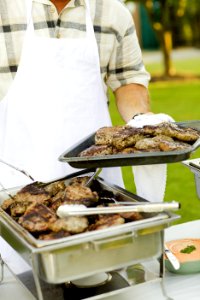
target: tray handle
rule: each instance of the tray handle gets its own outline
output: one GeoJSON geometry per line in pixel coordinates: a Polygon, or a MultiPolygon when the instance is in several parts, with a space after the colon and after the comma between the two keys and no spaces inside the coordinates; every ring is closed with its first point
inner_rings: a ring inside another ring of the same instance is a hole
{"type": "Polygon", "coordinates": [[[136,232],[132,231],[132,232],[118,236],[117,236],[110,238],[103,238],[105,239],[91,241],[91,243],[96,251],[98,251],[110,249],[119,248],[123,247],[128,244],[132,244],[133,242],[134,237],[136,237],[136,232]]]}

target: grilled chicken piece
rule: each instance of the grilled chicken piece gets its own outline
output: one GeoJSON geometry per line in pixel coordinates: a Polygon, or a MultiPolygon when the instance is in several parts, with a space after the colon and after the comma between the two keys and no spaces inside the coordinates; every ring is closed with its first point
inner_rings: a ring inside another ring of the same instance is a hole
{"type": "Polygon", "coordinates": [[[123,218],[118,214],[112,214],[110,215],[99,215],[99,216],[95,223],[90,225],[88,229],[89,231],[96,230],[104,229],[113,226],[120,225],[125,223],[125,219],[123,218]]]}
{"type": "Polygon", "coordinates": [[[35,185],[35,183],[34,183],[27,185],[18,192],[15,196],[15,200],[20,202],[27,201],[33,202],[38,201],[36,202],[48,204],[48,202],[51,197],[49,193],[42,187],[35,185]]]}
{"type": "Polygon", "coordinates": [[[113,143],[113,136],[116,134],[124,131],[124,126],[115,126],[111,127],[103,127],[98,130],[97,131],[95,135],[95,145],[112,145],[113,143]]]}
{"type": "Polygon", "coordinates": [[[50,224],[50,229],[54,232],[58,232],[62,230],[68,231],[69,233],[74,234],[80,233],[85,231],[88,227],[88,219],[85,217],[76,217],[70,216],[72,217],[63,218],[56,220],[54,223],[50,224]]]}
{"type": "Polygon", "coordinates": [[[51,183],[45,186],[44,188],[46,192],[52,196],[53,196],[60,192],[60,191],[64,191],[64,190],[66,187],[65,183],[63,182],[65,181],[57,181],[52,183],[51,183]]]}
{"type": "Polygon", "coordinates": [[[63,230],[56,232],[52,232],[39,235],[39,240],[53,240],[61,238],[70,236],[70,233],[64,230],[63,230]]]}
{"type": "Polygon", "coordinates": [[[94,191],[94,192],[88,187],[87,187],[80,185],[70,185],[66,187],[65,192],[64,199],[65,203],[71,204],[69,203],[76,204],[83,204],[87,206],[89,206],[96,203],[97,202],[99,198],[97,192],[94,191]]]}
{"type": "Polygon", "coordinates": [[[113,137],[113,145],[116,149],[120,150],[125,148],[134,146],[138,140],[139,141],[141,139],[145,138],[145,137],[141,128],[136,128],[128,127],[129,126],[125,127],[123,131],[115,134],[113,137]]]}
{"type": "Polygon", "coordinates": [[[15,199],[13,198],[9,198],[5,200],[4,201],[1,205],[1,208],[5,211],[9,210],[10,206],[14,203],[15,203],[15,199]]]}
{"type": "MultiPolygon", "coordinates": [[[[135,211],[131,212],[120,212],[118,213],[122,218],[127,219],[131,221],[134,221],[144,219],[141,213],[137,212],[133,212],[135,211]]],[[[119,206],[117,207],[122,206],[117,204],[112,203],[110,204],[109,205],[109,206],[114,207],[119,206]]]]}
{"type": "Polygon", "coordinates": [[[170,137],[162,135],[159,135],[154,137],[149,138],[145,138],[141,140],[140,140],[135,144],[135,148],[137,148],[139,150],[147,150],[160,151],[160,147],[159,146],[161,142],[163,142],[167,141],[173,143],[173,139],[170,137]]]}
{"type": "Polygon", "coordinates": [[[79,155],[80,157],[91,156],[109,155],[113,154],[116,151],[112,146],[108,145],[93,145],[88,148],[82,151],[79,155]]]}
{"type": "Polygon", "coordinates": [[[153,126],[154,125],[147,125],[143,127],[143,130],[145,134],[148,134],[156,136],[157,135],[165,135],[170,137],[175,138],[181,141],[188,142],[194,142],[200,137],[200,133],[196,130],[191,128],[182,128],[176,125],[177,124],[167,123],[161,123],[161,124],[153,126]]]}
{"type": "Polygon", "coordinates": [[[82,176],[78,177],[72,178],[69,184],[70,185],[80,185],[85,186],[90,177],[91,176],[82,176]]]}
{"type": "Polygon", "coordinates": [[[34,204],[30,206],[29,206],[24,215],[19,218],[18,223],[24,227],[26,229],[31,232],[36,232],[47,231],[49,228],[51,223],[54,223],[57,219],[56,214],[51,210],[43,204],[37,203],[34,204]]]}
{"type": "Polygon", "coordinates": [[[177,141],[169,142],[171,141],[161,141],[159,144],[159,148],[160,146],[161,151],[165,151],[168,152],[166,151],[182,150],[187,149],[191,147],[192,146],[188,144],[183,142],[177,141]]]}

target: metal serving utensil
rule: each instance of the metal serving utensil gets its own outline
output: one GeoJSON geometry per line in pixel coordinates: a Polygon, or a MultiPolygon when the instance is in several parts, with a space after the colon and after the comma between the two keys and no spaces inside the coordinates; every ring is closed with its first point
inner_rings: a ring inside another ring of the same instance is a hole
{"type": "Polygon", "coordinates": [[[83,216],[101,214],[109,214],[127,212],[141,212],[150,213],[161,212],[171,210],[177,210],[181,207],[179,203],[174,201],[175,202],[167,203],[142,203],[138,203],[134,205],[122,206],[99,207],[93,208],[87,208],[86,206],[82,205],[62,205],[58,207],[57,212],[56,212],[59,217],[64,218],[62,217],[77,216],[83,216]]]}
{"type": "Polygon", "coordinates": [[[86,183],[85,186],[88,187],[89,187],[94,179],[96,179],[102,170],[102,168],[97,168],[89,179],[86,183]]]}
{"type": "Polygon", "coordinates": [[[17,167],[7,162],[0,158],[0,163],[2,163],[20,172],[26,176],[33,181],[36,181],[34,179],[27,171],[20,169],[17,167]]]}
{"type": "Polygon", "coordinates": [[[8,197],[12,198],[10,199],[14,199],[14,198],[6,189],[0,181],[0,185],[2,189],[2,191],[6,193],[8,197]]]}
{"type": "Polygon", "coordinates": [[[180,263],[176,256],[170,251],[166,244],[164,246],[164,251],[168,259],[172,265],[175,270],[178,270],[180,267],[180,263]]]}

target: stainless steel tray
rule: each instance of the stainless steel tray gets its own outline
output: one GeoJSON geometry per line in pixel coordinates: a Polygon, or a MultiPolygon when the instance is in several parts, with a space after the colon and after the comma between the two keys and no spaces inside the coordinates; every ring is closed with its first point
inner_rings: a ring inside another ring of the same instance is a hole
{"type": "MultiPolygon", "coordinates": [[[[39,241],[26,231],[1,209],[0,212],[0,234],[32,267],[40,278],[49,283],[60,283],[92,275],[101,272],[111,271],[133,263],[161,256],[163,247],[163,229],[171,225],[169,224],[180,217],[176,215],[166,212],[155,214],[147,214],[143,220],[136,221],[96,231],[88,232],[52,241],[39,241]]],[[[146,201],[146,200],[98,178],[98,182],[102,188],[111,191],[123,201],[146,201]]],[[[3,190],[0,194],[0,204],[8,197],[3,190]]],[[[10,190],[8,191],[14,195],[19,189],[10,190]]]]}
{"type": "MultiPolygon", "coordinates": [[[[95,132],[89,136],[73,146],[60,155],[59,160],[63,162],[66,162],[70,165],[75,168],[86,168],[111,167],[120,166],[141,165],[171,163],[179,162],[188,159],[193,151],[194,152],[200,145],[200,138],[188,149],[174,151],[164,152],[149,152],[126,154],[120,154],[100,156],[90,157],[80,157],[78,156],[80,152],[86,149],[94,144],[95,132]]],[[[182,127],[189,127],[200,130],[200,121],[189,121],[187,122],[177,122],[177,124],[182,127]]]]}

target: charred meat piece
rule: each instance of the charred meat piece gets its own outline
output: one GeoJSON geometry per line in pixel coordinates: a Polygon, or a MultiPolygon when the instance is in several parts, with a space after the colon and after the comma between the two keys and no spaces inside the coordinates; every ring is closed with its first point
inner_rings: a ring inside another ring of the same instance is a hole
{"type": "Polygon", "coordinates": [[[182,150],[187,149],[191,147],[191,145],[183,142],[177,141],[169,142],[171,141],[161,141],[159,144],[159,146],[161,150],[161,151],[165,151],[168,152],[166,151],[182,150]]]}
{"type": "Polygon", "coordinates": [[[35,183],[33,183],[28,185],[27,185],[18,192],[15,196],[15,200],[18,201],[27,201],[34,202],[36,201],[40,203],[45,203],[46,205],[51,197],[49,193],[42,187],[37,186],[35,183]]]}
{"type": "Polygon", "coordinates": [[[116,133],[113,137],[113,146],[119,150],[129,147],[131,147],[135,145],[137,141],[144,138],[145,137],[141,128],[135,128],[129,127],[127,126],[122,132],[116,133]]]}
{"type": "Polygon", "coordinates": [[[196,130],[191,128],[181,128],[181,127],[171,123],[162,123],[154,126],[148,125],[147,125],[143,127],[144,133],[156,136],[157,135],[165,135],[170,137],[175,138],[181,141],[188,142],[194,142],[200,137],[200,133],[196,130]]]}
{"type": "Polygon", "coordinates": [[[64,182],[65,181],[56,181],[58,182],[54,182],[49,184],[44,187],[45,191],[52,196],[53,196],[60,192],[60,191],[64,191],[64,190],[66,186],[64,182]]]}
{"type": "Polygon", "coordinates": [[[160,151],[160,147],[159,146],[160,142],[165,141],[163,142],[167,141],[172,143],[173,141],[174,140],[170,137],[162,135],[158,135],[152,138],[152,137],[142,139],[137,142],[136,141],[135,148],[137,148],[139,150],[149,150],[160,151]]]}
{"type": "Polygon", "coordinates": [[[137,151],[139,150],[135,148],[137,147],[129,147],[125,148],[120,151],[118,151],[118,153],[123,154],[140,153],[139,152],[141,151],[137,151]]]}
{"type": "Polygon", "coordinates": [[[88,229],[89,231],[96,230],[104,229],[109,227],[112,226],[120,225],[125,223],[125,219],[123,218],[118,214],[114,214],[110,215],[99,215],[99,216],[95,223],[90,225],[88,229]]]}
{"type": "Polygon", "coordinates": [[[70,185],[80,185],[85,186],[90,177],[91,176],[82,176],[78,177],[72,178],[69,184],[70,185]]]}
{"type": "Polygon", "coordinates": [[[54,232],[58,232],[62,230],[68,231],[69,233],[74,234],[80,233],[85,231],[88,227],[88,219],[85,217],[74,217],[70,216],[72,217],[63,218],[56,220],[54,223],[50,224],[50,229],[54,232]]]}
{"type": "MultiPolygon", "coordinates": [[[[133,212],[135,211],[131,212],[119,212],[118,214],[123,218],[128,220],[133,221],[144,219],[141,213],[137,212],[133,212]]],[[[108,205],[113,207],[114,205],[115,207],[118,206],[118,207],[121,205],[115,204],[110,204],[108,205]]]]}
{"type": "Polygon", "coordinates": [[[93,145],[88,148],[82,151],[79,155],[80,157],[91,156],[110,155],[112,154],[116,151],[115,150],[112,146],[108,145],[93,145]]]}
{"type": "Polygon", "coordinates": [[[5,211],[8,211],[10,207],[14,202],[15,204],[15,198],[11,198],[4,200],[5,201],[1,204],[1,208],[5,211]]]}
{"type": "Polygon", "coordinates": [[[118,133],[123,132],[124,128],[124,126],[114,126],[112,127],[103,127],[98,130],[97,131],[95,135],[95,145],[112,145],[113,143],[113,136],[118,133]]]}
{"type": "Polygon", "coordinates": [[[30,205],[24,214],[24,215],[19,218],[19,224],[23,226],[26,229],[31,232],[36,232],[47,231],[49,228],[51,223],[54,223],[57,219],[56,215],[54,212],[44,205],[39,203],[36,203],[31,206],[30,205]]]}
{"type": "Polygon", "coordinates": [[[88,187],[87,187],[80,185],[68,185],[65,190],[65,194],[64,199],[65,203],[79,204],[83,204],[87,206],[89,206],[95,204],[98,200],[99,198],[97,192],[93,191],[88,187]]]}
{"type": "Polygon", "coordinates": [[[56,212],[59,206],[63,204],[64,204],[64,191],[61,191],[59,192],[54,196],[51,198],[51,202],[48,207],[54,211],[55,212],[56,212]]]}
{"type": "Polygon", "coordinates": [[[54,232],[46,233],[39,235],[39,240],[53,240],[61,238],[70,236],[70,233],[64,230],[60,230],[62,231],[54,232]]]}

